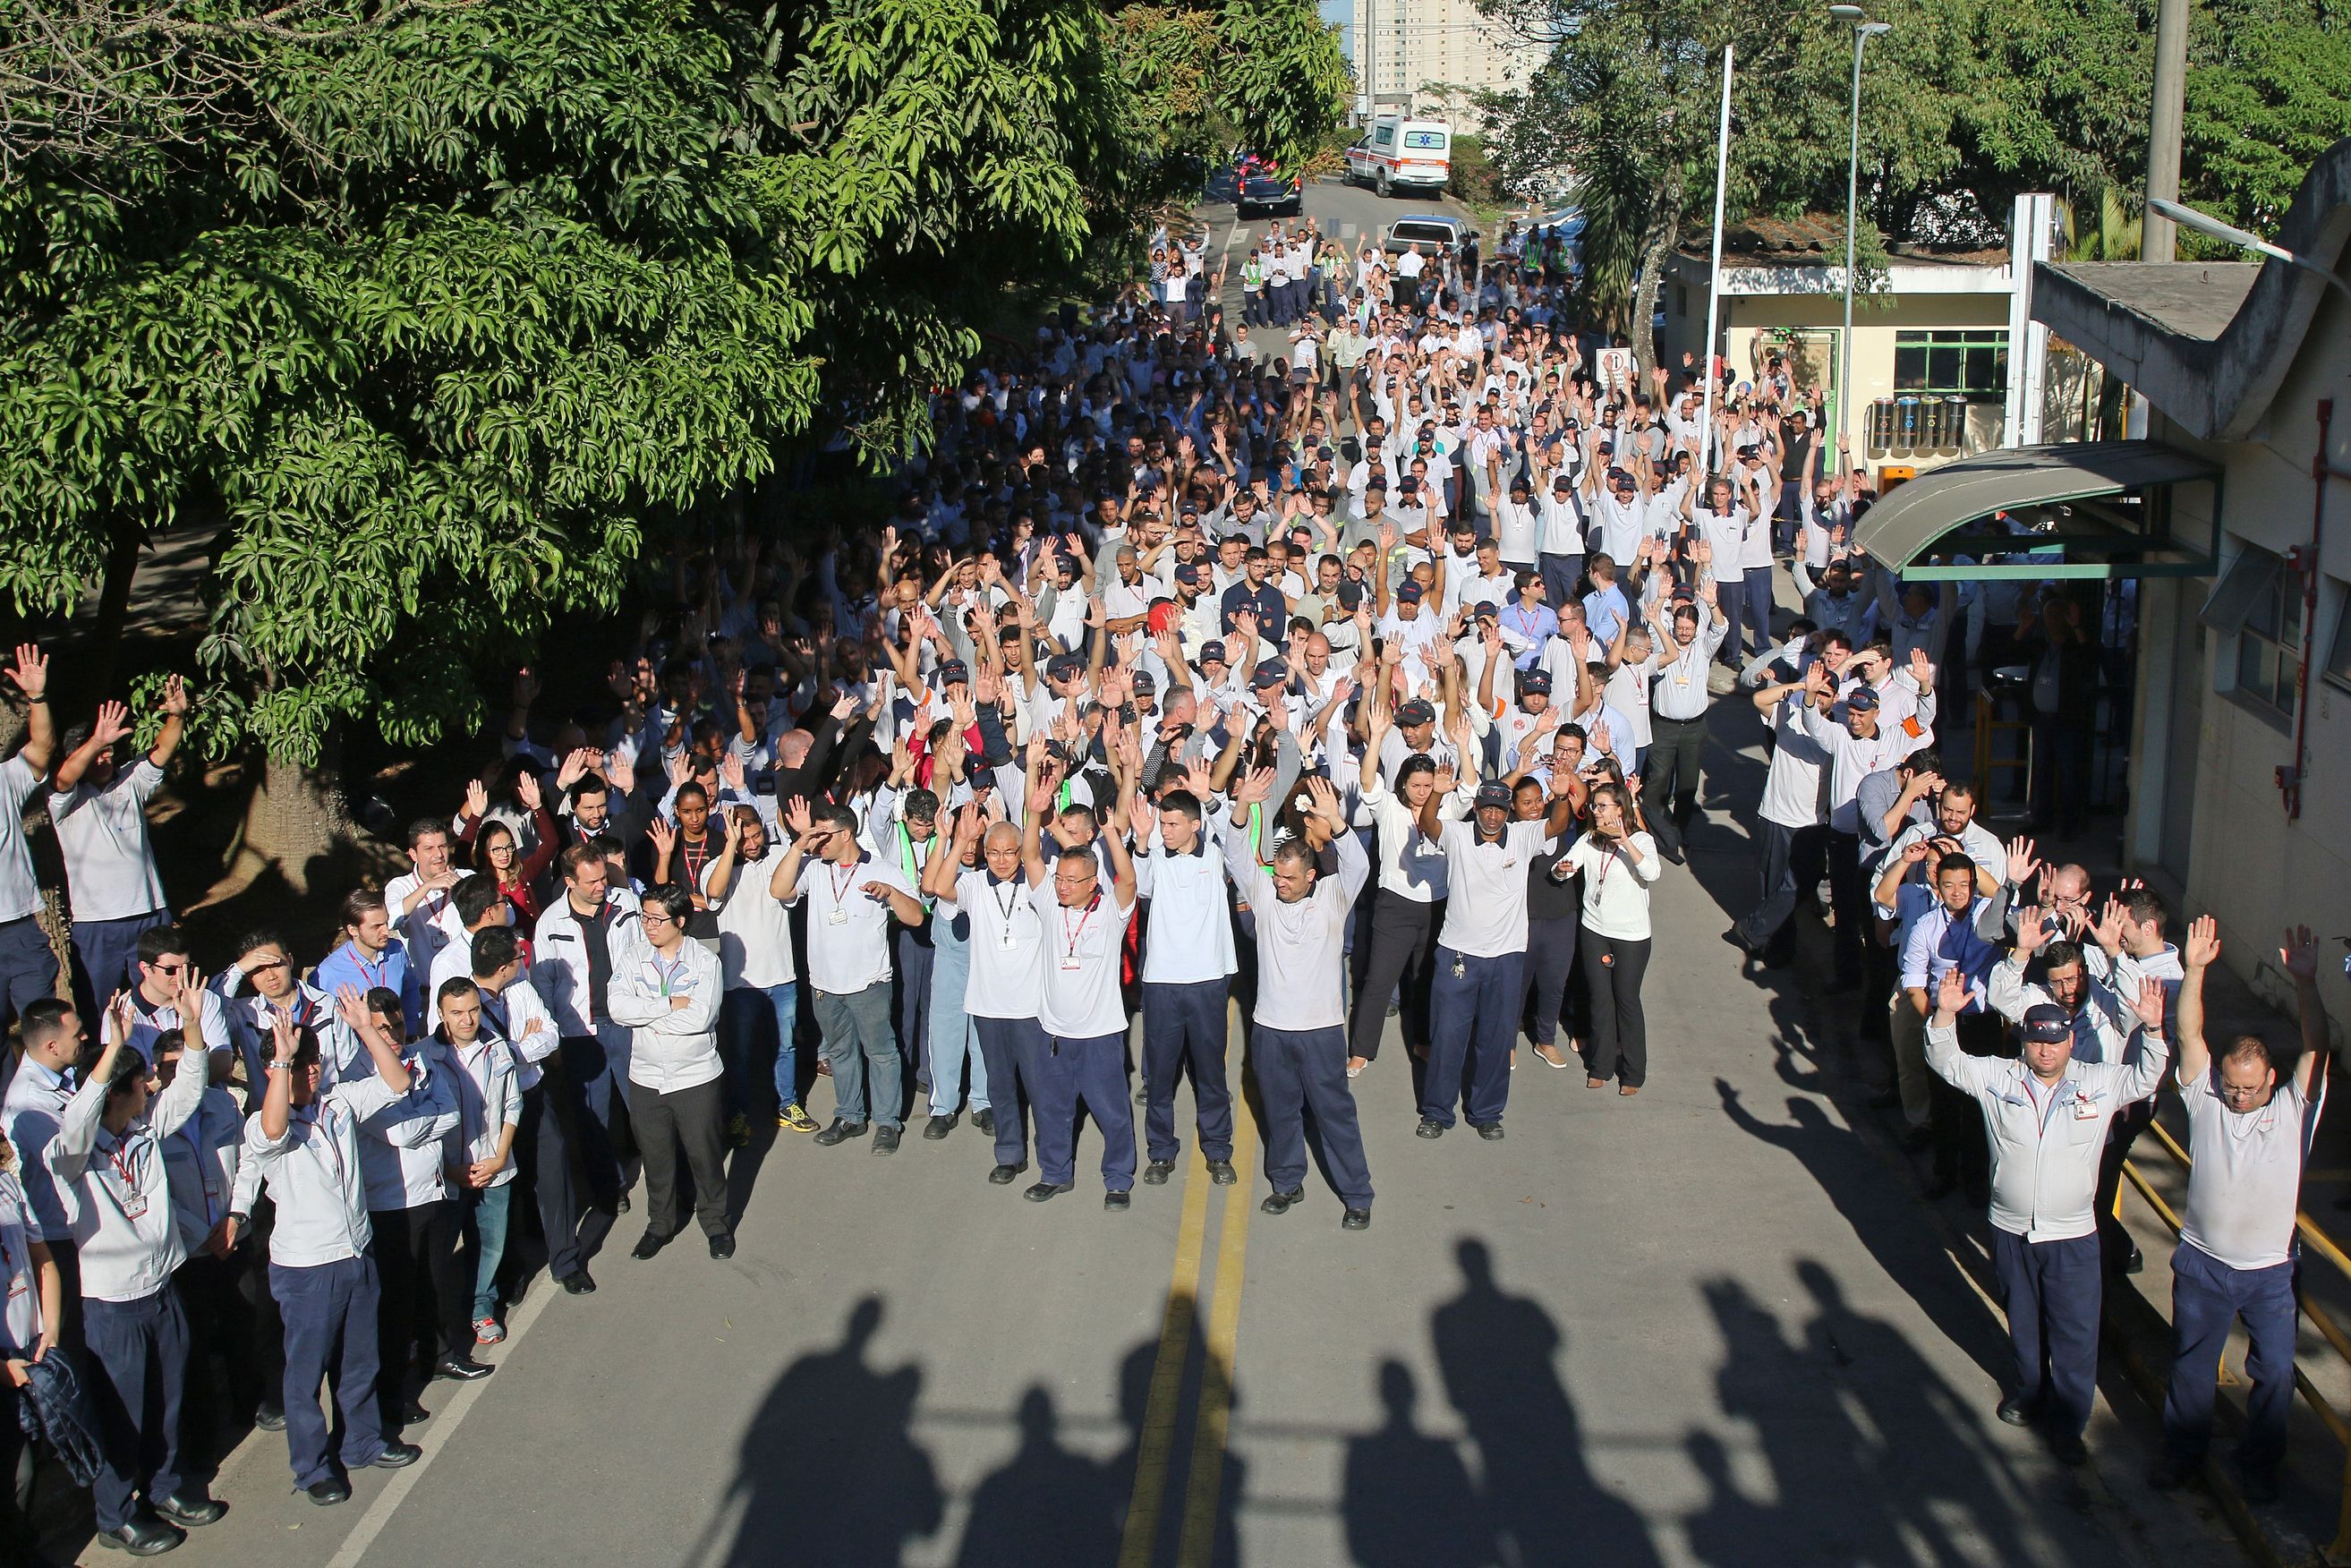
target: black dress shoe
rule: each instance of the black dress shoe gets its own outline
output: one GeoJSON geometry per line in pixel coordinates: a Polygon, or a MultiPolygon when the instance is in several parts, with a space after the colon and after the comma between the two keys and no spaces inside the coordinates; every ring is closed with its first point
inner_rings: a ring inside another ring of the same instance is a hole
{"type": "Polygon", "coordinates": [[[950,1113],[946,1114],[934,1114],[930,1116],[922,1134],[926,1141],[937,1141],[945,1139],[957,1124],[960,1113],[950,1113]]]}
{"type": "Polygon", "coordinates": [[[1685,863],[1686,858],[1684,852],[1678,845],[1668,845],[1661,844],[1657,846],[1660,856],[1670,862],[1677,865],[1685,863]]]}
{"type": "Polygon", "coordinates": [[[1176,1168],[1174,1160],[1155,1160],[1148,1163],[1141,1174],[1141,1180],[1147,1185],[1165,1185],[1176,1168]]]}
{"type": "Polygon", "coordinates": [[[1302,1188],[1294,1188],[1287,1191],[1277,1191],[1270,1194],[1260,1204],[1260,1211],[1271,1215],[1281,1215],[1302,1199],[1302,1188]]]}
{"type": "Polygon", "coordinates": [[[582,1269],[557,1281],[566,1292],[576,1295],[594,1293],[597,1285],[586,1270],[582,1269]]]}
{"type": "Polygon", "coordinates": [[[1361,1231],[1369,1228],[1372,1219],[1368,1209],[1350,1207],[1344,1210],[1342,1221],[1342,1229],[1361,1231]]]}
{"type": "Polygon", "coordinates": [[[2119,1272],[2126,1275],[2137,1275],[2142,1273],[2145,1268],[2145,1259],[2139,1248],[2134,1245],[2129,1254],[2119,1266],[2119,1272]]]}
{"type": "Polygon", "coordinates": [[[1041,1180],[1025,1190],[1023,1196],[1029,1202],[1043,1203],[1061,1194],[1072,1190],[1074,1183],[1056,1184],[1041,1180]]]}
{"type": "Polygon", "coordinates": [[[2012,1395],[2001,1400],[1996,1409],[1997,1417],[2005,1424],[2020,1427],[2030,1426],[2038,1415],[2038,1403],[2017,1395],[2012,1395]]]}
{"type": "Polygon", "coordinates": [[[1206,1162],[1206,1168],[1214,1185],[1222,1186],[1235,1185],[1238,1180],[1238,1176],[1229,1159],[1212,1159],[1206,1162]]]}
{"type": "Polygon", "coordinates": [[[1127,1211],[1131,1206],[1131,1193],[1125,1189],[1118,1189],[1106,1192],[1103,1202],[1104,1209],[1112,1211],[1127,1211]]]}
{"type": "Polygon", "coordinates": [[[2049,1441],[2053,1455],[2062,1463],[2071,1466],[2079,1466],[2086,1461],[2086,1448],[2081,1435],[2071,1433],[2059,1433],[2051,1435],[2049,1441]]]}
{"type": "Polygon", "coordinates": [[[1505,1135],[1503,1125],[1499,1121],[1483,1124],[1471,1124],[1481,1139],[1488,1141],[1501,1141],[1505,1135]]]}
{"type": "Polygon", "coordinates": [[[393,1469],[404,1468],[416,1462],[423,1455],[423,1449],[416,1445],[392,1439],[386,1443],[383,1449],[371,1463],[372,1468],[393,1469]]]}
{"type": "Polygon", "coordinates": [[[227,1511],[225,1503],[200,1491],[183,1491],[152,1501],[151,1506],[168,1523],[184,1529],[198,1528],[218,1521],[227,1511]]]}
{"type": "Polygon", "coordinates": [[[341,1478],[329,1476],[304,1489],[306,1494],[313,1503],[322,1506],[337,1505],[348,1500],[351,1494],[348,1482],[341,1478]]]}
{"type": "Polygon", "coordinates": [[[494,1365],[467,1357],[445,1357],[434,1366],[433,1378],[468,1382],[476,1381],[491,1375],[496,1369],[494,1365]]]}
{"type": "Polygon", "coordinates": [[[95,1536],[96,1542],[104,1548],[121,1551],[134,1556],[155,1556],[172,1550],[184,1542],[184,1532],[172,1525],[142,1513],[135,1516],[116,1530],[98,1531],[95,1536]]]}
{"type": "Polygon", "coordinates": [[[1419,1122],[1416,1130],[1416,1136],[1426,1139],[1434,1139],[1441,1137],[1447,1130],[1445,1125],[1431,1118],[1424,1117],[1419,1122]]]}
{"type": "Polygon", "coordinates": [[[815,1135],[813,1141],[820,1145],[831,1146],[849,1139],[864,1135],[869,1129],[865,1122],[852,1123],[837,1118],[815,1135]]]}
{"type": "Polygon", "coordinates": [[[649,1260],[656,1256],[672,1238],[648,1227],[632,1249],[632,1257],[640,1260],[649,1260]]]}
{"type": "Polygon", "coordinates": [[[711,1258],[719,1260],[730,1260],[735,1254],[736,1245],[734,1237],[730,1234],[726,1234],[708,1238],[708,1251],[711,1258]]]}
{"type": "Polygon", "coordinates": [[[1138,1082],[1134,1093],[1133,1099],[1135,1104],[1148,1104],[1148,1089],[1147,1082],[1138,1082]]]}
{"type": "Polygon", "coordinates": [[[1722,940],[1737,948],[1750,961],[1758,959],[1761,955],[1740,935],[1737,927],[1733,926],[1722,932],[1722,940]]]}
{"type": "Polygon", "coordinates": [[[628,1193],[623,1193],[616,1199],[614,1210],[616,1216],[626,1215],[632,1211],[632,1201],[628,1193]]]}
{"type": "Polygon", "coordinates": [[[882,1126],[875,1129],[872,1153],[877,1155],[893,1155],[899,1148],[903,1131],[898,1127],[882,1126]]]}
{"type": "Polygon", "coordinates": [[[976,1128],[990,1137],[994,1136],[996,1130],[995,1115],[992,1108],[983,1108],[973,1113],[973,1123],[976,1128]]]}
{"type": "Polygon", "coordinates": [[[431,1412],[418,1401],[412,1398],[401,1413],[400,1426],[421,1424],[430,1419],[431,1412]]]}
{"type": "Polygon", "coordinates": [[[998,1164],[992,1168],[987,1178],[991,1185],[1009,1185],[1028,1168],[1028,1162],[1024,1160],[1014,1164],[998,1164]]]}
{"type": "Polygon", "coordinates": [[[275,1404],[264,1404],[257,1407],[254,1416],[254,1424],[256,1428],[269,1432],[281,1432],[286,1429],[287,1420],[282,1407],[275,1404]]]}

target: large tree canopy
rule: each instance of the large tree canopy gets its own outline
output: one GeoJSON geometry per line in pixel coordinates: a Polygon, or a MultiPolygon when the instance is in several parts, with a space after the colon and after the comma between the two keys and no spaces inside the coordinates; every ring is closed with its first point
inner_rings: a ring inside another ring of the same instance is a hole
{"type": "Polygon", "coordinates": [[[216,529],[211,632],[202,646],[211,743],[313,763],[344,721],[412,746],[480,718],[478,675],[522,657],[555,616],[615,603],[633,561],[772,468],[780,444],[844,426],[877,455],[917,439],[927,389],[961,373],[1008,283],[1076,282],[1089,259],[1117,252],[1220,135],[1290,149],[1324,132],[1343,103],[1344,66],[1309,0],[1111,9],[1097,0],[852,0],[737,7],[666,0],[0,0],[0,15],[45,13],[48,55],[12,33],[0,74],[16,84],[109,84],[95,105],[59,87],[0,129],[0,585],[24,611],[65,611],[158,527],[179,520],[216,529]]]}

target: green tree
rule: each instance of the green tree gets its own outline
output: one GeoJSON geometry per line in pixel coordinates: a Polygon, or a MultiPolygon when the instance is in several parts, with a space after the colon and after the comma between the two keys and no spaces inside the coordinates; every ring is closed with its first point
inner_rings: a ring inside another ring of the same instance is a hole
{"type": "MultiPolygon", "coordinates": [[[[1069,277],[1168,193],[1173,126],[1141,122],[1108,12],[1093,0],[853,0],[735,9],[670,0],[460,0],[386,9],[361,0],[154,0],[198,35],[162,35],[147,66],[117,73],[106,134],[61,140],[39,115],[0,120],[10,178],[0,182],[0,585],[24,611],[68,611],[93,582],[119,616],[141,542],[172,523],[212,532],[211,629],[201,648],[204,745],[267,758],[246,844],[297,881],[339,827],[338,742],[353,727],[412,747],[481,723],[484,681],[527,659],[556,617],[612,609],[639,560],[706,528],[793,443],[842,423],[878,460],[920,438],[926,388],[960,374],[1007,283],[1069,277]]],[[[1292,50],[1302,89],[1280,89],[1280,62],[1200,61],[1204,102],[1268,140],[1314,133],[1335,114],[1325,30],[1304,28],[1286,4],[1216,14],[1226,35],[1292,50]]],[[[50,34],[53,56],[0,51],[12,80],[71,80],[137,0],[58,11],[91,28],[50,34]]]]}

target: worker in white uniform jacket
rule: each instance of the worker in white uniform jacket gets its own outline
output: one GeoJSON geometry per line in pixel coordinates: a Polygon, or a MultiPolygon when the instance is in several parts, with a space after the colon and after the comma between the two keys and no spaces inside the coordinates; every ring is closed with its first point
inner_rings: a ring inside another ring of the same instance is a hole
{"type": "Polygon", "coordinates": [[[1980,1105],[1991,1147],[1991,1226],[2017,1364],[2018,1385],[1996,1413],[2011,1425],[2045,1421],[2054,1450],[2067,1462],[2079,1462],[2095,1385],[2103,1266],[2092,1207],[2108,1124],[2119,1107],[2151,1092],[2166,1070],[2163,990],[2149,980],[2137,1000],[2138,1056],[2130,1064],[2074,1061],[2074,1024],[2054,1004],[2026,1010],[2021,1061],[1966,1055],[1959,1048],[1957,1019],[1969,1002],[1968,982],[1957,965],[1941,976],[1926,1037],[1930,1069],[1980,1105]]]}
{"type": "Polygon", "coordinates": [[[714,1259],[731,1258],[735,1246],[727,1208],[724,1164],[723,1070],[715,1030],[723,996],[722,962],[707,946],[685,937],[685,924],[693,913],[692,894],[673,883],[646,891],[640,916],[642,939],[615,951],[606,1000],[610,1018],[632,1030],[628,1068],[629,1113],[644,1166],[649,1222],[632,1256],[650,1260],[684,1227],[684,1216],[676,1179],[679,1147],[683,1145],[695,1188],[695,1214],[714,1259]]]}

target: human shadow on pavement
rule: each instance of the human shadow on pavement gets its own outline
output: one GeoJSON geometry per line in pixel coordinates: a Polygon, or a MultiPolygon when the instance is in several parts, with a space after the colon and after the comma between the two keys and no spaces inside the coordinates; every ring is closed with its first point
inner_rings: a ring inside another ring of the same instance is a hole
{"type": "Polygon", "coordinates": [[[1419,1392],[1410,1369],[1391,1357],[1378,1364],[1378,1391],[1387,1416],[1382,1427],[1348,1440],[1342,1503],[1350,1559],[1361,1568],[1487,1568],[1502,1561],[1492,1521],[1455,1443],[1419,1431],[1415,1414],[1419,1392]]]}
{"type": "Polygon", "coordinates": [[[1059,1414],[1050,1394],[1034,1384],[1024,1392],[1018,1409],[1019,1444],[1012,1458],[987,1476],[976,1488],[956,1562],[957,1568],[1031,1568],[1040,1563],[1113,1564],[1119,1556],[1123,1495],[1115,1464],[1104,1464],[1064,1447],[1060,1440],[1059,1414]]]}
{"type": "Polygon", "coordinates": [[[1886,1273],[1902,1287],[1943,1335],[1995,1376],[2008,1363],[2005,1333],[1970,1290],[1959,1262],[1938,1239],[1907,1184],[1890,1181],[1885,1162],[1814,1099],[1791,1094],[1784,1102],[1790,1121],[1767,1122],[1748,1109],[1738,1091],[1719,1077],[1715,1083],[1726,1117],[1750,1135],[1782,1149],[1796,1159],[1886,1273]]]}
{"type": "Polygon", "coordinates": [[[882,1301],[868,1295],[852,1309],[839,1346],[800,1357],[778,1378],[743,1437],[737,1476],[726,1501],[741,1521],[725,1562],[746,1568],[785,1562],[843,1568],[897,1568],[911,1540],[933,1536],[942,1525],[945,1498],[929,1456],[911,1436],[911,1421],[923,1380],[919,1367],[875,1368],[867,1354],[884,1315],[882,1301]]]}
{"type": "Polygon", "coordinates": [[[1446,1393],[1479,1453],[1486,1511],[1510,1561],[1527,1568],[1551,1564],[1636,1568],[1660,1561],[1640,1512],[1597,1480],[1589,1469],[1581,1424],[1559,1368],[1564,1336],[1552,1316],[1531,1298],[1505,1294],[1496,1281],[1491,1253],[1480,1240],[1463,1239],[1455,1250],[1465,1279],[1462,1291],[1432,1313],[1432,1336],[1446,1393]]]}
{"type": "Polygon", "coordinates": [[[1683,1521],[1690,1550],[1701,1562],[1744,1568],[1756,1564],[1856,1565],[1925,1561],[1949,1564],[2029,1560],[2012,1523],[2033,1509],[1976,1416],[1894,1326],[1853,1310],[1823,1267],[1806,1259],[1797,1270],[1820,1309],[1797,1339],[1739,1282],[1723,1278],[1701,1288],[1724,1340],[1725,1357],[1716,1383],[1722,1413],[1748,1428],[1769,1479],[1767,1497],[1750,1496],[1732,1471],[1731,1448],[1719,1434],[1695,1430],[1685,1440],[1692,1463],[1709,1489],[1708,1502],[1683,1521]]]}

